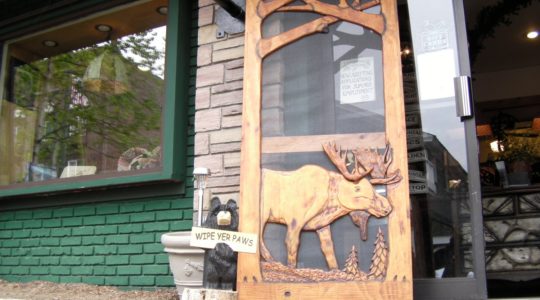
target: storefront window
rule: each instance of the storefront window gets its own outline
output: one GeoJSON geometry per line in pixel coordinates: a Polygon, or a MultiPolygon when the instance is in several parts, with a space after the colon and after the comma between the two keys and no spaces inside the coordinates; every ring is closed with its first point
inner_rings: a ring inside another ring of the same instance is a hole
{"type": "Polygon", "coordinates": [[[51,182],[79,176],[110,177],[159,171],[162,165],[162,114],[165,108],[165,38],[167,18],[166,13],[167,1],[150,1],[116,9],[85,20],[6,43],[2,74],[0,121],[0,186],[21,185],[38,182],[51,182]]]}

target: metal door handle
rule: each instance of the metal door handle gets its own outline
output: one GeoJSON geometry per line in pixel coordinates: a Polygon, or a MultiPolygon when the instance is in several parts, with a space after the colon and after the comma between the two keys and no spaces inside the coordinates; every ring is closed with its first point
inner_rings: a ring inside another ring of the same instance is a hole
{"type": "Polygon", "coordinates": [[[456,105],[456,113],[458,117],[469,117],[473,116],[472,102],[472,98],[471,79],[469,76],[459,76],[454,78],[455,97],[456,105]]]}

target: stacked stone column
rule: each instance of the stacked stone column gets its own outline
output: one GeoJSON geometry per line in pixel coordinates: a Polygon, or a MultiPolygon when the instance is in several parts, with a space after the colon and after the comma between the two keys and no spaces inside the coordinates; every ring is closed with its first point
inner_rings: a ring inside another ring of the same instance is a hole
{"type": "MultiPolygon", "coordinates": [[[[206,167],[210,169],[212,175],[208,178],[203,209],[207,211],[210,198],[217,195],[225,203],[229,198],[238,201],[239,190],[240,157],[243,72],[244,34],[226,35],[221,38],[217,38],[218,27],[214,22],[215,11],[217,7],[212,0],[199,0],[199,20],[196,91],[195,136],[195,167],[206,167]]],[[[198,210],[197,192],[195,192],[194,199],[195,217],[198,210]]]]}

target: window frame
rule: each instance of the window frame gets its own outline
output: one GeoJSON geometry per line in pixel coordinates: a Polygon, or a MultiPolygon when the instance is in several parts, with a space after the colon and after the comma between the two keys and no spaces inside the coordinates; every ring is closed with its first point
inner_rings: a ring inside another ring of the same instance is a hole
{"type": "MultiPolygon", "coordinates": [[[[21,196],[35,194],[50,194],[73,191],[90,190],[115,186],[124,186],[146,184],[161,182],[174,182],[181,183],[185,176],[186,168],[188,117],[189,84],[190,62],[190,32],[192,17],[191,9],[192,1],[169,1],[167,20],[165,62],[165,104],[162,113],[162,158],[160,170],[116,172],[106,175],[102,174],[26,183],[4,185],[0,186],[0,199],[15,196],[21,196]]],[[[0,42],[0,81],[2,85],[0,90],[4,90],[7,59],[7,47],[12,42],[29,35],[25,34],[14,38],[0,42]]],[[[121,9],[126,5],[119,5],[95,13],[101,13],[116,9],[121,9]]],[[[71,23],[67,21],[59,25],[71,23]]]]}

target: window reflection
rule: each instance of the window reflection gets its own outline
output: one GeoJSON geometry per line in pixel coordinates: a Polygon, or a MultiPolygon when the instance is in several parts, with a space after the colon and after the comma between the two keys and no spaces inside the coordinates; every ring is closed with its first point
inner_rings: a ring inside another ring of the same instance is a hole
{"type": "Polygon", "coordinates": [[[161,166],[161,118],[165,95],[164,71],[166,18],[145,6],[135,6],[113,14],[120,16],[143,12],[138,21],[146,20],[145,25],[126,23],[121,29],[113,27],[109,32],[101,32],[94,28],[89,29],[84,27],[96,21],[90,20],[41,35],[56,36],[59,41],[52,47],[47,47],[47,43],[35,45],[42,37],[38,35],[9,44],[8,57],[0,120],[0,166],[0,185],[49,180],[87,175],[111,173],[121,171],[154,170],[161,166]],[[80,30],[82,37],[78,40],[71,37],[62,42],[62,34],[80,30]]]}
{"type": "MultiPolygon", "coordinates": [[[[456,115],[455,102],[453,94],[452,78],[456,69],[454,55],[446,43],[422,44],[421,30],[413,26],[428,26],[430,23],[408,24],[407,6],[403,5],[399,7],[400,18],[404,22],[400,25],[402,50],[403,80],[407,133],[407,142],[409,173],[409,184],[412,214],[411,218],[413,238],[413,274],[415,278],[436,278],[473,277],[471,218],[467,157],[464,125],[456,115]]],[[[427,32],[432,35],[428,38],[438,37],[436,30],[427,32]]]]}

